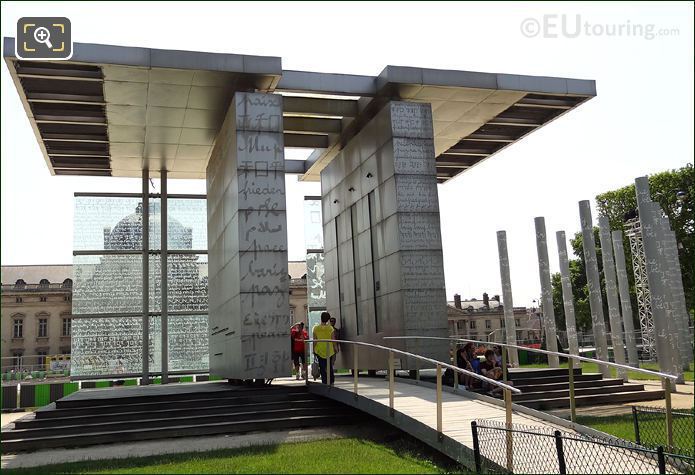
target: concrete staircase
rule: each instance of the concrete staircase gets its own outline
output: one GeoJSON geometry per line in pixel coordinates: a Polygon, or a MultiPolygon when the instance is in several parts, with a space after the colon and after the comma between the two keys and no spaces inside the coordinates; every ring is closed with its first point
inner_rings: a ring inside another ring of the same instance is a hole
{"type": "Polygon", "coordinates": [[[69,447],[178,437],[282,430],[358,423],[368,417],[345,405],[309,394],[304,385],[286,386],[235,387],[223,382],[185,385],[133,387],[91,390],[84,390],[59,400],[14,423],[14,428],[1,434],[3,453],[62,447],[69,447]]]}
{"type": "MultiPolygon", "coordinates": [[[[509,378],[522,393],[513,395],[513,402],[536,409],[543,410],[569,407],[569,375],[567,369],[523,369],[514,369],[509,372],[509,378]]],[[[664,390],[645,390],[644,384],[627,383],[620,379],[604,379],[600,373],[582,373],[581,369],[574,369],[574,381],[576,406],[582,406],[623,403],[656,400],[664,398],[664,390]]]]}

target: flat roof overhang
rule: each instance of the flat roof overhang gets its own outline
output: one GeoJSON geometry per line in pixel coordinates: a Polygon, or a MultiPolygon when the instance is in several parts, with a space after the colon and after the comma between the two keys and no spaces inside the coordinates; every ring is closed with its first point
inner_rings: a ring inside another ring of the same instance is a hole
{"type": "Polygon", "coordinates": [[[387,66],[378,77],[282,70],[281,58],[273,57],[181,51],[76,43],[70,61],[26,61],[15,58],[14,38],[4,38],[4,57],[51,174],[57,175],[125,176],[140,177],[142,169],[149,168],[155,177],[159,169],[168,169],[170,178],[203,178],[212,146],[235,91],[276,92],[284,95],[284,147],[314,150],[306,161],[287,160],[287,173],[299,173],[304,180],[320,180],[320,172],[389,99],[425,102],[432,104],[438,182],[444,183],[596,95],[595,81],[585,80],[387,66]]]}

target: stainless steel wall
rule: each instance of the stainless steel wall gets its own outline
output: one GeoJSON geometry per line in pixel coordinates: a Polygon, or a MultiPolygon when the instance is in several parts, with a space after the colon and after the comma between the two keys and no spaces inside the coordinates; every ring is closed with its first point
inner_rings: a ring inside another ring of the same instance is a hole
{"type": "MultiPolygon", "coordinates": [[[[328,312],[337,317],[342,339],[384,344],[383,336],[396,335],[447,336],[446,301],[431,111],[430,103],[389,102],[344,148],[341,152],[321,173],[325,260],[328,312]]],[[[446,346],[440,343],[407,341],[399,342],[390,341],[392,345],[443,360],[448,357],[446,346]]],[[[360,350],[360,369],[384,369],[386,353],[360,350]]],[[[338,366],[352,367],[352,350],[347,345],[339,355],[338,366]]],[[[415,367],[414,362],[400,360],[401,368],[415,367]]]]}
{"type": "Polygon", "coordinates": [[[290,375],[289,332],[290,323],[283,138],[282,129],[282,96],[273,94],[253,93],[236,93],[216,141],[207,169],[209,273],[210,373],[232,379],[272,378],[290,375]]]}

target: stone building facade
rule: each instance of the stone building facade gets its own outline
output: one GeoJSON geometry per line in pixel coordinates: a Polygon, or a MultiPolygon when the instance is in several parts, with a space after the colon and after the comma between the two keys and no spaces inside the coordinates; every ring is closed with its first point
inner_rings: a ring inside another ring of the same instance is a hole
{"type": "Polygon", "coordinates": [[[2,370],[23,367],[30,369],[44,365],[46,356],[65,354],[70,354],[71,346],[72,312],[72,265],[42,265],[38,266],[2,266],[2,302],[1,306],[2,370]]]}

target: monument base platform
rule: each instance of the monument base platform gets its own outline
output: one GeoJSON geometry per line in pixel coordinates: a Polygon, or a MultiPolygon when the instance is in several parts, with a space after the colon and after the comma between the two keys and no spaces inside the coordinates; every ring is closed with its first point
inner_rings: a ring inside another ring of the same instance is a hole
{"type": "Polygon", "coordinates": [[[348,406],[310,394],[303,384],[277,384],[261,387],[234,386],[220,381],[204,383],[118,387],[82,390],[65,397],[15,422],[14,429],[1,433],[3,452],[7,453],[59,447],[71,447],[192,436],[230,434],[351,424],[363,421],[366,416],[348,406]]]}

